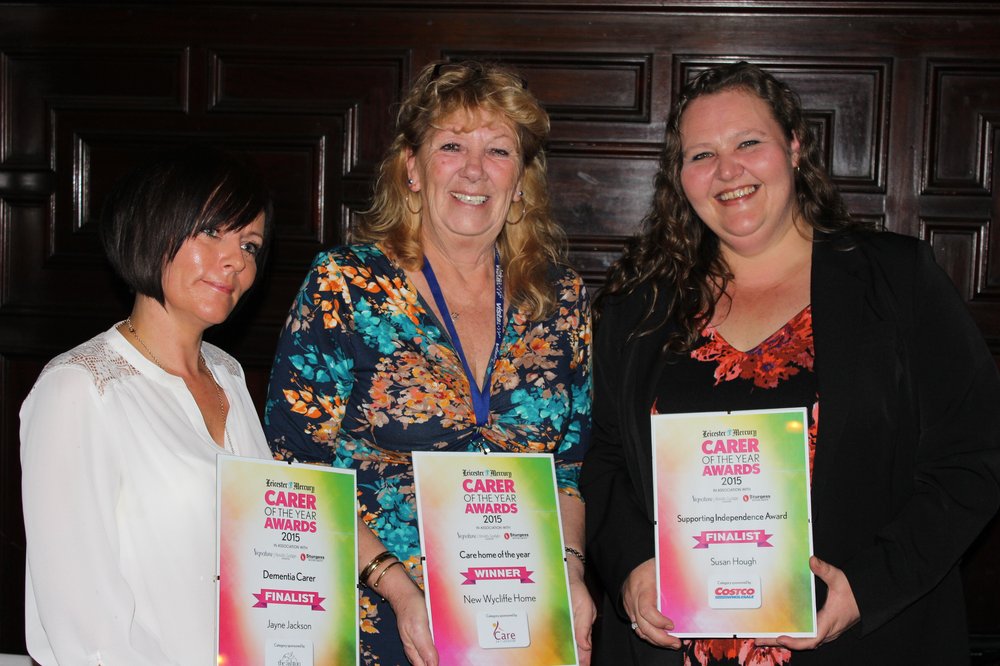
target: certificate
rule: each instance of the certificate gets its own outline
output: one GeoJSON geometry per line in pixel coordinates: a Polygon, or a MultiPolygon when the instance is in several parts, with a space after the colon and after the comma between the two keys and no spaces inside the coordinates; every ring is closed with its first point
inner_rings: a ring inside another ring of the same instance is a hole
{"type": "Polygon", "coordinates": [[[217,480],[218,524],[218,593],[217,658],[219,665],[300,666],[354,665],[358,664],[358,622],[355,471],[221,455],[219,459],[217,480]]]}
{"type": "Polygon", "coordinates": [[[465,664],[479,666],[521,664],[536,666],[559,666],[577,663],[553,460],[548,454],[532,454],[413,452],[420,540],[424,561],[425,594],[434,640],[442,666],[465,664]]]}
{"type": "Polygon", "coordinates": [[[812,551],[807,424],[805,408],[732,412],[653,415],[652,422],[657,579],[659,609],[676,624],[672,634],[681,637],[814,637],[816,626],[814,578],[807,564],[812,551]]]}

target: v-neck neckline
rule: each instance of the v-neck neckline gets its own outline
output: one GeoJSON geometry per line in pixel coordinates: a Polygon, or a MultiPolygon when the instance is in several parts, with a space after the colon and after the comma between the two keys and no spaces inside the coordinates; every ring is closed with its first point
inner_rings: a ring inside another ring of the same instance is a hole
{"type": "Polygon", "coordinates": [[[737,348],[729,342],[721,332],[713,325],[709,324],[704,330],[703,335],[710,334],[722,344],[737,353],[745,355],[751,355],[770,344],[776,338],[790,326],[794,326],[795,323],[802,318],[811,307],[811,303],[808,303],[788,320],[777,328],[765,338],[752,347],[746,350],[742,350],[737,348]]]}
{"type": "Polygon", "coordinates": [[[469,396],[470,402],[477,387],[488,397],[492,395],[492,387],[495,367],[503,356],[514,305],[506,304],[503,315],[502,333],[496,357],[493,362],[493,367],[487,369],[487,386],[482,386],[476,381],[476,387],[470,383],[476,380],[466,375],[457,346],[451,336],[446,325],[438,317],[427,298],[417,288],[407,273],[378,243],[373,245],[405,284],[407,288],[415,294],[423,314],[427,318],[427,322],[435,327],[440,334],[440,340],[447,340],[447,347],[454,356],[458,366],[462,370],[461,374],[469,384],[469,396]]]}

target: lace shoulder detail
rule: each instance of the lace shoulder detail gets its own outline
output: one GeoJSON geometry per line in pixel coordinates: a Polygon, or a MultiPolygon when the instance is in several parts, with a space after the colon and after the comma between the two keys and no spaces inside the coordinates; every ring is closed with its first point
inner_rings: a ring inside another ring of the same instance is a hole
{"type": "Polygon", "coordinates": [[[101,396],[109,384],[126,377],[142,374],[118,352],[112,348],[102,336],[98,336],[52,359],[43,369],[40,378],[61,368],[70,367],[82,368],[89,373],[97,391],[101,396]]]}
{"type": "Polygon", "coordinates": [[[222,366],[230,374],[237,377],[243,377],[243,373],[242,368],[236,359],[218,347],[210,343],[203,342],[202,347],[202,352],[209,363],[213,365],[222,366]]]}

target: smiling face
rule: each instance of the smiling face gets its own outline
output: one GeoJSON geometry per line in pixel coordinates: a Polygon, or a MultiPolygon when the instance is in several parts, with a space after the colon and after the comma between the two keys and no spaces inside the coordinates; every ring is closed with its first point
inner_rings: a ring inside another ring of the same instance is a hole
{"type": "Polygon", "coordinates": [[[494,115],[482,111],[470,113],[460,111],[442,118],[427,135],[416,153],[411,153],[407,160],[407,176],[413,181],[410,188],[420,200],[422,233],[433,237],[447,247],[456,243],[469,245],[493,243],[501,231],[512,202],[520,201],[519,186],[522,170],[522,161],[516,135],[512,127],[494,115]]]}
{"type": "Polygon", "coordinates": [[[765,102],[755,95],[736,89],[700,96],[689,103],[680,121],[682,155],[681,180],[685,195],[699,217],[720,239],[724,251],[735,252],[743,256],[754,256],[778,244],[787,232],[794,228],[798,208],[794,183],[794,168],[798,160],[799,144],[797,139],[788,140],[765,102]]]}
{"type": "Polygon", "coordinates": [[[257,271],[256,256],[263,244],[264,218],[262,214],[244,228],[225,231],[213,229],[203,230],[184,241],[173,260],[165,265],[162,272],[164,306],[168,313],[202,330],[225,321],[241,297],[253,284],[257,271]]]}

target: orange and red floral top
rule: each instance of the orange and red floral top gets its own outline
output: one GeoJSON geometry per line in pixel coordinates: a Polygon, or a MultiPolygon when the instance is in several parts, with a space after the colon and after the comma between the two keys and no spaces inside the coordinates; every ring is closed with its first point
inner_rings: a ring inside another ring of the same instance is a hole
{"type": "MultiPolygon", "coordinates": [[[[815,449],[819,407],[816,379],[813,369],[815,354],[813,336],[811,306],[807,306],[784,325],[755,347],[745,351],[734,349],[712,325],[707,326],[690,354],[664,372],[658,388],[655,405],[657,413],[669,413],[806,407],[809,415],[809,463],[811,472],[815,449]]],[[[683,641],[684,666],[783,666],[792,662],[792,653],[782,648],[758,647],[750,639],[695,639],[683,641]]]]}

